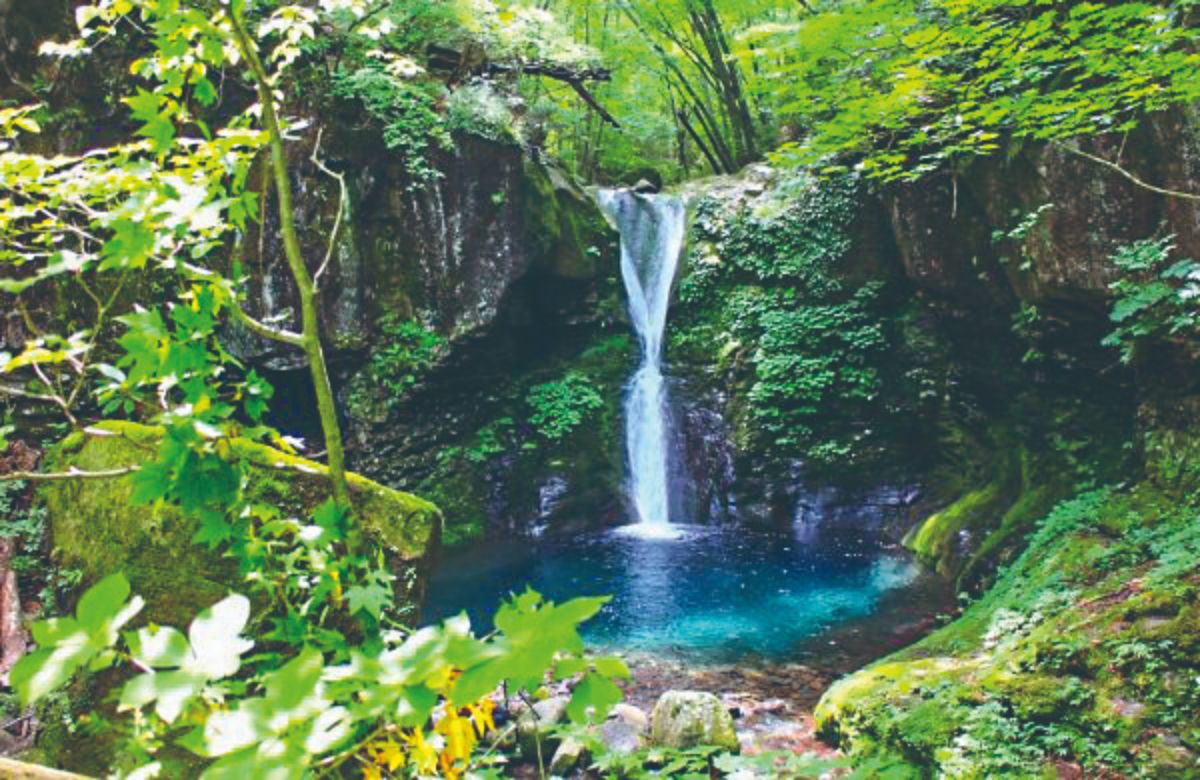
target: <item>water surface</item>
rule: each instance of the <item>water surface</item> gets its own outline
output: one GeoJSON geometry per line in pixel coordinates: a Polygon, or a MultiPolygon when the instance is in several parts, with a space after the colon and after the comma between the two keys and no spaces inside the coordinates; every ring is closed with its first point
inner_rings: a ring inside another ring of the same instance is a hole
{"type": "Polygon", "coordinates": [[[583,595],[612,595],[612,601],[583,630],[589,643],[621,650],[657,652],[698,661],[724,662],[745,659],[786,660],[817,637],[842,625],[869,616],[889,600],[924,597],[931,578],[907,555],[868,531],[824,527],[817,536],[792,529],[679,525],[682,535],[675,539],[644,538],[614,530],[594,532],[569,538],[493,539],[445,555],[435,568],[424,612],[426,620],[439,620],[466,609],[477,629],[484,630],[501,597],[530,586],[556,602],[583,595]]]}

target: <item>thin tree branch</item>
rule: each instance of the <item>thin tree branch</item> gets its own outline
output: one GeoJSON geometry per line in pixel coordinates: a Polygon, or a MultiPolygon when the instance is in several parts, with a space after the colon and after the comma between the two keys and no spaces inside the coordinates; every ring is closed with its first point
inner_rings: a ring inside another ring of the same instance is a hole
{"type": "Polygon", "coordinates": [[[235,296],[230,296],[230,309],[237,321],[253,333],[267,339],[302,348],[306,345],[303,336],[291,331],[275,328],[255,318],[245,311],[240,302],[235,296]]]}
{"type": "Polygon", "coordinates": [[[35,401],[49,403],[60,404],[60,399],[51,395],[34,393],[4,385],[0,385],[0,394],[35,401]]]}
{"type": "Polygon", "coordinates": [[[620,128],[621,126],[617,120],[602,106],[578,80],[573,80],[567,82],[585,103],[589,106],[606,122],[614,128],[620,128]]]}
{"type": "Polygon", "coordinates": [[[139,470],[140,466],[130,466],[121,468],[97,471],[87,471],[72,467],[65,472],[43,473],[39,472],[17,471],[0,474],[0,482],[12,482],[16,481],[29,482],[47,482],[77,480],[98,480],[119,478],[133,473],[139,470]]]}
{"type": "Polygon", "coordinates": [[[57,391],[57,395],[49,396],[55,404],[59,406],[65,416],[72,427],[78,427],[78,422],[65,398],[61,384],[58,380],[57,373],[54,381],[50,380],[37,362],[32,362],[31,367],[38,378],[46,387],[57,391]]]}
{"type": "MultiPolygon", "coordinates": [[[[95,349],[106,322],[108,313],[116,303],[123,289],[129,274],[129,267],[122,271],[117,284],[107,300],[102,300],[97,296],[93,296],[97,307],[96,319],[88,345],[83,354],[89,360],[95,349]]],[[[84,370],[80,371],[73,389],[66,399],[66,403],[70,408],[74,408],[80,394],[85,385],[87,376],[85,363],[84,370]]],[[[82,283],[82,277],[75,277],[82,283]]]]}
{"type": "Polygon", "coordinates": [[[1146,182],[1119,165],[1115,163],[1072,146],[1059,142],[1053,142],[1053,145],[1078,156],[1085,158],[1103,166],[1117,173],[1139,187],[1161,195],[1200,202],[1200,195],[1160,187],[1146,182]]]}
{"type": "MultiPolygon", "coordinates": [[[[264,338],[302,348],[306,347],[303,335],[294,332],[273,327],[253,317],[242,306],[234,290],[230,292],[229,299],[230,309],[237,321],[252,332],[264,338]]],[[[189,273],[202,279],[212,280],[221,278],[215,272],[186,262],[180,262],[180,266],[189,273]]]]}
{"type": "Polygon", "coordinates": [[[23,300],[18,296],[16,299],[16,304],[23,322],[32,335],[38,338],[43,338],[43,333],[34,320],[31,315],[23,300]]]}
{"type": "Polygon", "coordinates": [[[319,281],[328,268],[334,254],[342,225],[344,212],[349,199],[349,195],[344,174],[334,172],[320,160],[319,154],[324,128],[318,129],[316,142],[310,159],[319,170],[337,181],[339,188],[339,197],[334,225],[327,246],[326,254],[322,263],[313,276],[314,293],[320,290],[319,281]]]}

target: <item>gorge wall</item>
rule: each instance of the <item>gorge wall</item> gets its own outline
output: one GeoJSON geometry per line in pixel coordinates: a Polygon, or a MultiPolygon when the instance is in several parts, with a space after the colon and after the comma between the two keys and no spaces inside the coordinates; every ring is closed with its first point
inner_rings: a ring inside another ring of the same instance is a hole
{"type": "MultiPolygon", "coordinates": [[[[826,181],[756,165],[739,177],[689,184],[692,228],[671,316],[668,355],[684,513],[701,521],[738,517],[771,521],[853,516],[887,526],[940,569],[978,586],[1018,551],[1032,524],[1083,477],[1104,482],[1123,473],[1139,455],[1124,448],[1136,429],[1195,391],[1187,382],[1162,381],[1180,355],[1167,345],[1126,366],[1105,346],[1116,249],[1138,239],[1174,234],[1180,256],[1200,255],[1200,212],[1194,203],[1161,197],[1065,149],[1027,146],[1002,159],[977,161],[963,171],[873,192],[849,175],[826,181]]],[[[609,523],[620,517],[622,462],[619,403],[634,349],[619,290],[615,234],[579,186],[517,147],[468,135],[436,159],[440,180],[416,187],[369,134],[348,124],[326,130],[322,157],[348,177],[350,198],[322,301],[355,467],[394,486],[430,496],[446,508],[450,543],[491,530],[522,533],[561,523],[609,523]]],[[[1182,114],[1162,117],[1125,143],[1136,176],[1184,191],[1200,178],[1194,121],[1182,114]]],[[[238,349],[266,368],[296,404],[276,404],[277,422],[295,432],[310,433],[303,375],[292,356],[245,338],[238,349]]],[[[337,213],[336,184],[308,167],[297,212],[318,256],[337,213]]],[[[251,239],[248,260],[266,308],[278,313],[290,309],[278,247],[251,239]]],[[[1109,141],[1095,138],[1088,149],[1106,153],[1109,141]]]]}

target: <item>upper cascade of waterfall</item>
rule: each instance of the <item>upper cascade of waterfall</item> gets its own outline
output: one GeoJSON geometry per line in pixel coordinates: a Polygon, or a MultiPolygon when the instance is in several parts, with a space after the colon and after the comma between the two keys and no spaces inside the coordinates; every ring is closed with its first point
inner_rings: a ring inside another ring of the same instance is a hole
{"type": "Polygon", "coordinates": [[[630,532],[645,536],[666,537],[677,535],[671,527],[670,442],[670,417],[667,389],[662,372],[663,344],[671,293],[685,236],[685,208],[681,198],[665,195],[643,195],[624,190],[606,190],[599,192],[599,203],[618,228],[621,239],[621,267],[629,312],[641,346],[641,363],[629,383],[626,404],[626,446],[629,470],[628,495],[637,519],[630,532]]]}

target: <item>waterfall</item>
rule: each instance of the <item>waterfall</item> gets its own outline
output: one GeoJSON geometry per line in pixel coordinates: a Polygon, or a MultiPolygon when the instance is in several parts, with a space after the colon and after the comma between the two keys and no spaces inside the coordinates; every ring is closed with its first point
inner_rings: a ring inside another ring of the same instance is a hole
{"type": "Polygon", "coordinates": [[[684,239],[685,213],[683,201],[673,196],[636,194],[623,190],[604,190],[598,195],[601,206],[617,226],[621,240],[621,269],[631,318],[641,346],[641,361],[629,384],[625,406],[627,455],[629,467],[628,493],[638,521],[630,530],[638,535],[664,537],[675,535],[671,526],[668,453],[669,434],[667,392],[662,371],[663,341],[672,287],[684,239]]]}

